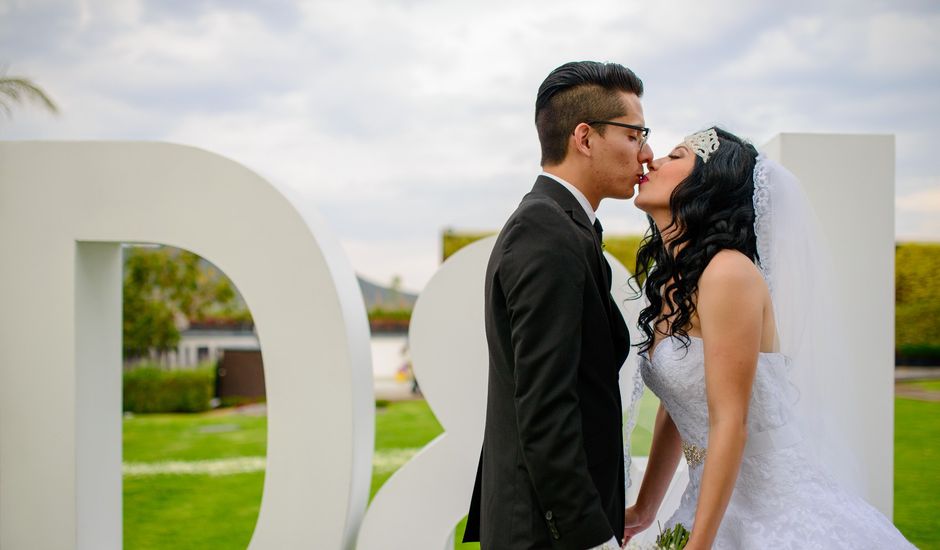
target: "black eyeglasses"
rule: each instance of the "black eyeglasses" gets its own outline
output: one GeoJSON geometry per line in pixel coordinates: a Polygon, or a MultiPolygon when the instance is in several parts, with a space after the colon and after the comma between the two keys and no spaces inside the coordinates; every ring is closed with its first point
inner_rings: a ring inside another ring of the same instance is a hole
{"type": "Polygon", "coordinates": [[[588,125],[601,124],[612,125],[635,130],[641,132],[641,136],[639,140],[639,145],[641,150],[646,143],[650,132],[650,128],[618,122],[597,120],[590,120],[586,122],[588,125]]]}

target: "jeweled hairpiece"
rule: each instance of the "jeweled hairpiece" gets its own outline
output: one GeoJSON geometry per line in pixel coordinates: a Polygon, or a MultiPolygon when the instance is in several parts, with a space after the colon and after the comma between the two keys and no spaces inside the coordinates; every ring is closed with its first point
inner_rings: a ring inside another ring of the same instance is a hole
{"type": "Polygon", "coordinates": [[[719,140],[716,132],[713,128],[708,130],[698,132],[689,136],[684,139],[684,144],[697,155],[702,158],[703,162],[707,162],[711,153],[714,153],[719,148],[719,140]]]}

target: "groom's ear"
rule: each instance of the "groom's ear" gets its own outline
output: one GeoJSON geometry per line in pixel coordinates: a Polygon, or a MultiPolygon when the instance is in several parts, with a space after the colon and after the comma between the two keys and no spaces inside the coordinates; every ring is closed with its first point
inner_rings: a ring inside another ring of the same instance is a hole
{"type": "Polygon", "coordinates": [[[586,123],[582,122],[576,126],[569,141],[572,152],[576,151],[588,157],[592,156],[590,140],[594,133],[592,127],[586,123]]]}

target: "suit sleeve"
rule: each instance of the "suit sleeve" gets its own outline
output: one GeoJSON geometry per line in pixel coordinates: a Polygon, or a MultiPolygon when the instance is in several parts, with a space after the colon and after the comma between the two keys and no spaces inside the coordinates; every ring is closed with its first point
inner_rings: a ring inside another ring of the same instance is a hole
{"type": "Polygon", "coordinates": [[[577,387],[580,359],[584,288],[589,275],[577,232],[572,230],[571,221],[566,213],[547,205],[536,205],[521,213],[514,225],[509,228],[499,269],[500,282],[506,299],[514,355],[515,409],[523,456],[545,520],[552,536],[562,547],[582,550],[598,545],[611,538],[612,531],[589,472],[583,445],[582,426],[577,387]]]}

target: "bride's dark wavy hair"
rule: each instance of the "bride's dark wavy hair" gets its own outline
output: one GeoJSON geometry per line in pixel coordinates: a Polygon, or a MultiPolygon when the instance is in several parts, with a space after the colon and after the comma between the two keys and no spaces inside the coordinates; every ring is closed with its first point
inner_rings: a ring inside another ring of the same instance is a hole
{"type": "Polygon", "coordinates": [[[758,258],[754,228],[753,173],[758,152],[752,144],[718,127],[714,127],[719,139],[719,148],[710,154],[707,164],[696,154],[693,171],[674,190],[670,198],[671,225],[659,229],[648,215],[649,228],[638,250],[633,280],[644,285],[649,305],[640,311],[638,324],[647,339],[636,345],[644,352],[650,349],[654,340],[654,328],[659,321],[666,320],[669,327],[668,335],[678,337],[687,348],[690,341],[686,330],[695,312],[694,296],[697,292],[700,276],[711,259],[720,251],[726,249],[738,250],[756,262],[758,258]],[[663,231],[675,234],[666,247],[662,236],[663,231]],[[672,310],[669,315],[662,315],[667,296],[672,310]]]}

